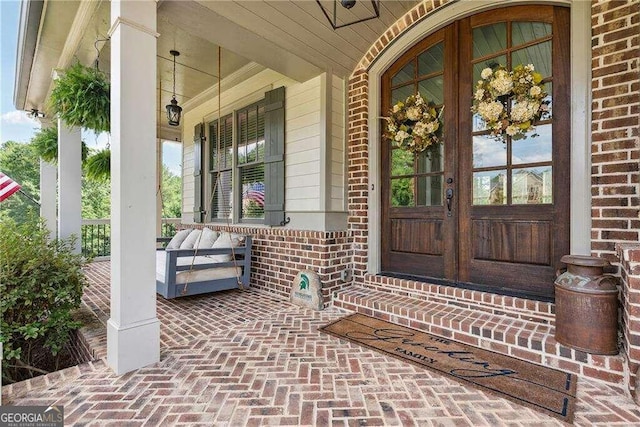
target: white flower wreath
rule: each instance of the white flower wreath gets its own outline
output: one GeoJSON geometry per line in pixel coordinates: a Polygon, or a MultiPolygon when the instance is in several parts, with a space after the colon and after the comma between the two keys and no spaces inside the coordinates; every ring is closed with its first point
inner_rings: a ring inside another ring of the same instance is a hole
{"type": "Polygon", "coordinates": [[[425,101],[419,93],[418,94],[409,96],[404,102],[398,101],[389,112],[390,116],[384,118],[387,122],[387,127],[385,135],[396,146],[417,153],[424,151],[429,147],[440,142],[442,134],[442,124],[440,118],[444,108],[437,109],[433,103],[425,101]]]}
{"type": "Polygon", "coordinates": [[[541,118],[544,113],[548,111],[548,102],[543,99],[548,95],[541,86],[542,78],[541,74],[536,72],[532,63],[525,66],[519,64],[510,73],[503,65],[493,68],[485,68],[481,73],[481,79],[476,84],[473,103],[472,112],[478,114],[495,137],[504,141],[507,135],[515,140],[525,138],[528,131],[535,129],[533,123],[541,118]],[[513,101],[509,111],[508,104],[509,100],[513,101]]]}

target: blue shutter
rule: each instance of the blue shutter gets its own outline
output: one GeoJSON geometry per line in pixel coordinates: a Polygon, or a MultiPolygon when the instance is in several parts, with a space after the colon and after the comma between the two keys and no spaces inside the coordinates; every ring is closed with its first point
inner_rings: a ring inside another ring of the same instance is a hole
{"type": "Polygon", "coordinates": [[[202,172],[202,164],[204,145],[204,125],[202,123],[195,125],[194,132],[194,222],[198,223],[202,223],[204,220],[203,191],[204,186],[203,183],[204,176],[202,172]]]}
{"type": "Polygon", "coordinates": [[[264,160],[265,168],[265,225],[278,226],[283,222],[285,213],[285,164],[284,160],[285,148],[285,88],[281,87],[265,93],[265,156],[264,160]]]}

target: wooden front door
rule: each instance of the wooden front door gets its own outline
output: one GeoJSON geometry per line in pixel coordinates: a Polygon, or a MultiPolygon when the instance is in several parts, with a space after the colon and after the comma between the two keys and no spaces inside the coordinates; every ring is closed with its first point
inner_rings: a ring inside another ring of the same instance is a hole
{"type": "Polygon", "coordinates": [[[517,294],[538,298],[552,298],[554,273],[560,265],[559,258],[569,252],[569,151],[570,147],[569,50],[569,10],[561,7],[541,6],[516,6],[478,14],[454,23],[430,35],[411,48],[386,71],[382,78],[382,110],[386,113],[395,104],[418,92],[426,99],[444,107],[442,117],[444,128],[443,143],[417,155],[397,146],[382,138],[382,273],[434,278],[474,286],[495,292],[517,294]],[[471,113],[474,87],[483,69],[501,64],[509,69],[520,64],[532,64],[543,76],[550,110],[524,138],[499,140],[491,136],[480,118],[471,113]]]}

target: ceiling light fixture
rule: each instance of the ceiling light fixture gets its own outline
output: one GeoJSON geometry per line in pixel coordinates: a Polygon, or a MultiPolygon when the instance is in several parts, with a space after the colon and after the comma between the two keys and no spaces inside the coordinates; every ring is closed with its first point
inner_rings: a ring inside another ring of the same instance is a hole
{"type": "Polygon", "coordinates": [[[27,110],[27,115],[32,118],[34,119],[45,118],[45,113],[40,111],[37,109],[34,108],[30,110],[27,110]]]}
{"type": "Polygon", "coordinates": [[[176,73],[176,57],[180,55],[179,51],[174,50],[170,50],[170,53],[173,57],[173,96],[170,104],[166,105],[166,108],[168,123],[171,126],[179,126],[181,117],[182,107],[178,106],[178,103],[176,99],[175,81],[176,73]]]}
{"type": "Polygon", "coordinates": [[[338,14],[339,10],[337,6],[339,2],[342,8],[350,10],[357,4],[356,0],[333,0],[333,8],[332,13],[326,9],[321,0],[316,0],[322,11],[334,30],[373,19],[379,18],[380,14],[380,0],[370,0],[373,11],[369,10],[364,6],[358,9],[367,10],[367,16],[350,21],[345,22],[345,21],[341,19],[342,23],[338,23],[338,14]]]}

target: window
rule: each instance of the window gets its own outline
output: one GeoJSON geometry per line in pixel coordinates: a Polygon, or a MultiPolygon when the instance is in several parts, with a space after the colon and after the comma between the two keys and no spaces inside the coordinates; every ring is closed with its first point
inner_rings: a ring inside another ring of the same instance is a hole
{"type": "MultiPolygon", "coordinates": [[[[443,206],[444,147],[441,143],[432,146],[423,152],[416,154],[394,146],[391,152],[390,188],[391,206],[395,208],[403,208],[443,206]]],[[[438,108],[442,108],[444,101],[444,42],[440,41],[417,55],[393,76],[391,82],[391,99],[392,104],[403,101],[409,96],[419,92],[422,97],[435,103],[438,108]]]]}
{"type": "Polygon", "coordinates": [[[206,220],[217,222],[224,221],[250,223],[261,223],[274,226],[284,225],[285,170],[284,165],[285,127],[285,87],[280,87],[265,93],[265,98],[257,103],[247,106],[208,124],[209,130],[208,159],[208,174],[204,173],[202,159],[206,156],[204,131],[205,127],[201,122],[194,127],[194,222],[202,222],[206,220]]]}
{"type": "Polygon", "coordinates": [[[212,221],[229,218],[231,218],[233,201],[232,187],[233,169],[233,115],[228,115],[220,119],[220,130],[217,120],[211,123],[209,128],[210,134],[210,174],[211,196],[210,217],[212,221]]]}
{"type": "Polygon", "coordinates": [[[211,200],[210,211],[210,221],[224,220],[237,218],[243,222],[263,222],[265,202],[265,168],[264,164],[265,144],[265,113],[264,100],[220,118],[220,130],[217,119],[209,125],[211,143],[209,152],[211,200]],[[238,208],[234,209],[236,200],[238,208]]]}
{"type": "Polygon", "coordinates": [[[237,158],[241,187],[240,219],[244,220],[249,219],[264,219],[265,186],[264,179],[264,148],[265,140],[264,101],[241,110],[236,113],[238,128],[237,158]]]}
{"type": "Polygon", "coordinates": [[[510,69],[519,64],[533,64],[537,72],[541,73],[546,91],[549,95],[544,100],[548,108],[536,125],[535,130],[531,130],[524,139],[517,140],[509,138],[504,142],[497,141],[490,134],[480,116],[476,115],[472,118],[473,142],[473,178],[474,182],[473,205],[498,205],[549,204],[553,203],[552,168],[553,161],[552,96],[553,91],[552,46],[552,24],[548,22],[535,22],[522,19],[484,25],[473,28],[473,82],[479,81],[483,68],[502,65],[510,69]],[[481,190],[480,182],[487,176],[492,176],[492,187],[490,192],[481,190]]]}

